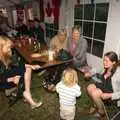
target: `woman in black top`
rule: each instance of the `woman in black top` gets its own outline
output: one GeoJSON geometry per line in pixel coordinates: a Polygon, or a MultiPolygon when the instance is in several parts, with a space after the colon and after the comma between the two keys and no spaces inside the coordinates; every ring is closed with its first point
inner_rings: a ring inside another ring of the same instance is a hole
{"type": "MultiPolygon", "coordinates": [[[[104,109],[102,100],[105,100],[112,99],[112,96],[115,91],[115,84],[114,86],[113,81],[115,82],[113,78],[117,79],[116,78],[116,71],[118,62],[118,58],[116,53],[114,52],[109,52],[105,54],[104,57],[103,61],[104,69],[103,73],[99,76],[98,76],[101,81],[102,82],[98,83],[97,82],[93,84],[88,85],[87,90],[88,94],[93,101],[96,106],[97,109],[93,108],[95,109],[92,108],[92,110],[91,108],[89,112],[92,113],[96,111],[94,110],[97,110],[95,114],[93,115],[98,116],[99,116],[99,117],[104,115],[104,109]]],[[[90,75],[88,74],[84,75],[87,77],[88,75],[90,78],[90,75]]]]}
{"type": "MultiPolygon", "coordinates": [[[[25,78],[24,79],[25,85],[25,91],[23,93],[24,98],[29,102],[32,108],[34,108],[38,107],[42,104],[41,101],[38,103],[35,102],[32,98],[30,90],[30,86],[31,76],[32,68],[35,69],[35,67],[30,65],[18,64],[15,63],[13,59],[13,56],[16,57],[16,56],[12,55],[12,47],[13,43],[12,42],[9,38],[2,36],[0,36],[0,82],[12,82],[16,84],[17,84],[21,77],[25,78]]],[[[38,66],[37,67],[38,69],[38,66]]]]}

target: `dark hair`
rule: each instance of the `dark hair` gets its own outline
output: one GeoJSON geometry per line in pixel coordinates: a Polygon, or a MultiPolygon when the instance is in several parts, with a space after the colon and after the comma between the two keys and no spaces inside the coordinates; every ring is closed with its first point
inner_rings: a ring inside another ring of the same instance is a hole
{"type": "Polygon", "coordinates": [[[34,20],[30,19],[29,18],[28,22],[34,22],[34,20]]]}
{"type": "Polygon", "coordinates": [[[80,34],[81,36],[83,33],[82,29],[80,25],[74,25],[76,26],[72,27],[72,33],[75,29],[76,30],[81,33],[80,34]]]}
{"type": "Polygon", "coordinates": [[[78,25],[74,25],[76,26],[72,27],[72,32],[75,30],[79,30],[77,31],[81,32],[81,27],[78,25]]]}
{"type": "Polygon", "coordinates": [[[118,60],[118,57],[116,53],[112,51],[105,53],[104,57],[105,56],[107,56],[110,60],[112,62],[116,62],[117,64],[118,60]]]}
{"type": "MultiPolygon", "coordinates": [[[[112,73],[111,76],[113,75],[116,70],[116,69],[118,65],[118,57],[116,53],[112,51],[105,53],[104,56],[107,56],[111,62],[115,62],[114,66],[112,67],[111,72],[112,73]]],[[[106,68],[104,74],[108,71],[107,70],[106,68]]]]}
{"type": "Polygon", "coordinates": [[[120,60],[118,61],[116,66],[119,66],[120,68],[120,60]]]}

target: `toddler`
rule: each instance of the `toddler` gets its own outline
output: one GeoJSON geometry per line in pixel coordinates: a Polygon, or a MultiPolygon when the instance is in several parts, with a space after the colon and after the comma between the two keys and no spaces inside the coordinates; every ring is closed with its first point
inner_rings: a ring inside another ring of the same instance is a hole
{"type": "Polygon", "coordinates": [[[62,79],[56,86],[56,91],[59,95],[60,109],[60,115],[61,119],[70,120],[74,120],[75,115],[75,111],[76,97],[79,97],[81,95],[80,86],[78,84],[78,79],[77,72],[73,69],[69,68],[65,70],[64,70],[63,74],[62,79]]]}

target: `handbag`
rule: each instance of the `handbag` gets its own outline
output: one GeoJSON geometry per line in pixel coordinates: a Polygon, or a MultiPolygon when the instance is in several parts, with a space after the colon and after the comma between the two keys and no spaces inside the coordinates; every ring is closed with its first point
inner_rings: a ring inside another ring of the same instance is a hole
{"type": "Polygon", "coordinates": [[[103,76],[101,74],[97,73],[96,74],[92,76],[92,80],[97,83],[102,83],[103,76]]]}
{"type": "Polygon", "coordinates": [[[60,50],[58,54],[57,59],[63,61],[68,60],[73,58],[73,57],[70,53],[69,51],[68,53],[68,51],[64,49],[60,49],[60,50]]]}

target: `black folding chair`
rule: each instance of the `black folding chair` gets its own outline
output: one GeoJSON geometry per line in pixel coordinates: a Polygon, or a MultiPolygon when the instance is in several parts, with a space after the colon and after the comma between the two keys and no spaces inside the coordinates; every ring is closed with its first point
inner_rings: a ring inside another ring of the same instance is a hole
{"type": "Polygon", "coordinates": [[[10,96],[8,97],[9,103],[8,101],[9,107],[10,107],[14,105],[20,98],[22,98],[23,93],[24,89],[24,79],[22,76],[21,79],[20,78],[19,82],[17,86],[12,82],[6,82],[2,83],[1,81],[0,86],[0,91],[5,93],[5,90],[8,89],[12,88],[16,86],[16,87],[15,91],[14,91],[16,95],[14,97],[11,92],[10,96]]]}
{"type": "Polygon", "coordinates": [[[11,98],[13,98],[9,100],[9,105],[10,107],[14,105],[17,101],[23,97],[23,92],[25,88],[24,87],[24,77],[20,77],[22,78],[20,79],[16,89],[15,91],[15,95],[12,95],[11,93],[11,98]]]}

